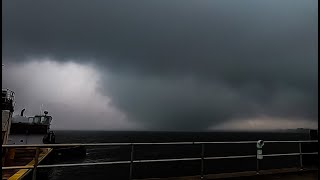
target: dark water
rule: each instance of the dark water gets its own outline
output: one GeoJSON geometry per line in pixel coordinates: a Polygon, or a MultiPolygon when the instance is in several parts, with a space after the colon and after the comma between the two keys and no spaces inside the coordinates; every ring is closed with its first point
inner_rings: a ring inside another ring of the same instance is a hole
{"type": "MultiPolygon", "coordinates": [[[[114,142],[167,142],[208,141],[255,141],[260,139],[267,140],[305,140],[309,138],[307,133],[292,133],[285,132],[281,133],[271,132],[175,132],[115,132],[93,131],[56,131],[56,139],[57,143],[91,143],[114,142]]],[[[129,175],[129,165],[124,164],[122,165],[102,165],[79,167],[73,167],[55,168],[51,169],[50,176],[50,180],[75,179],[96,179],[100,178],[107,179],[128,179],[129,175]]],[[[135,163],[133,167],[133,178],[164,177],[174,176],[199,175],[201,170],[201,161],[196,161],[170,162],[148,163],[135,163]]],[[[177,158],[200,157],[201,153],[201,145],[155,145],[149,146],[143,145],[135,146],[134,155],[134,160],[147,159],[177,158]]],[[[130,160],[131,146],[109,146],[107,147],[87,147],[87,156],[83,158],[67,159],[55,158],[54,163],[100,162],[122,160],[130,160]]],[[[244,158],[240,159],[204,160],[204,174],[256,170],[256,158],[244,158]]],[[[206,144],[204,152],[205,156],[251,155],[256,154],[256,148],[255,144],[206,144]]],[[[265,169],[295,167],[299,167],[299,156],[286,156],[284,157],[265,157],[260,163],[260,169],[265,169]]],[[[292,143],[284,144],[266,144],[263,148],[263,154],[298,152],[299,148],[298,144],[292,143]]]]}

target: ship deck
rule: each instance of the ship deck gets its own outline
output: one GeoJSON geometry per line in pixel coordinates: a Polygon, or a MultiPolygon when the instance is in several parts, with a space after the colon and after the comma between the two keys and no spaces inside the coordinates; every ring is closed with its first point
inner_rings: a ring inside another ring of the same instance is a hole
{"type": "MultiPolygon", "coordinates": [[[[36,148],[15,148],[15,152],[14,159],[12,160],[7,160],[4,166],[34,166],[35,160],[34,158],[36,153],[36,148]]],[[[5,180],[7,179],[12,180],[16,180],[21,179],[27,175],[33,170],[29,169],[11,169],[9,170],[2,170],[2,179],[5,180]]],[[[40,148],[38,163],[40,163],[51,153],[52,149],[53,148],[40,148]]]]}

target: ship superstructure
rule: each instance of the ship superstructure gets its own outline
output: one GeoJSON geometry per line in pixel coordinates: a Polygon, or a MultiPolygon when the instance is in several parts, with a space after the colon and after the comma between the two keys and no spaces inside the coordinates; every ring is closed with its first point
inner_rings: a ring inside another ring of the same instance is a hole
{"type": "Polygon", "coordinates": [[[54,133],[50,130],[50,125],[52,120],[52,116],[49,116],[47,111],[44,112],[44,115],[38,115],[30,117],[24,116],[23,114],[25,110],[24,108],[19,115],[14,116],[12,121],[10,134],[7,145],[8,144],[32,144],[55,143],[54,133]]]}
{"type": "MultiPolygon", "coordinates": [[[[38,115],[31,117],[23,116],[24,109],[21,114],[13,117],[15,101],[14,98],[14,92],[8,89],[2,89],[2,145],[28,145],[37,144],[54,143],[55,139],[54,137],[54,133],[50,131],[50,125],[52,120],[52,116],[49,116],[47,111],[44,112],[44,115],[38,115]]],[[[12,148],[2,148],[2,166],[33,166],[40,163],[52,152],[52,148],[23,148],[16,147],[12,148]]],[[[2,179],[9,179],[13,180],[18,179],[22,179],[30,175],[31,169],[14,169],[10,170],[2,170],[2,179]]],[[[36,172],[37,171],[33,170],[33,176],[36,176],[36,172]]]]}

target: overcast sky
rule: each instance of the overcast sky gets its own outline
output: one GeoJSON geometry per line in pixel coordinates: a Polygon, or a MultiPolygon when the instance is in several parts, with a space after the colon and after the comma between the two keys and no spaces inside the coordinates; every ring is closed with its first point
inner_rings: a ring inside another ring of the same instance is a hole
{"type": "Polygon", "coordinates": [[[174,0],[165,0],[155,1],[145,0],[133,1],[112,0],[108,1],[94,0],[71,0],[55,1],[33,0],[4,0],[2,10],[2,47],[3,73],[2,86],[16,91],[16,113],[25,107],[27,116],[39,113],[41,104],[54,117],[52,125],[54,129],[123,130],[188,130],[242,129],[246,130],[277,129],[304,127],[317,127],[318,116],[318,0],[312,0],[174,0]]]}

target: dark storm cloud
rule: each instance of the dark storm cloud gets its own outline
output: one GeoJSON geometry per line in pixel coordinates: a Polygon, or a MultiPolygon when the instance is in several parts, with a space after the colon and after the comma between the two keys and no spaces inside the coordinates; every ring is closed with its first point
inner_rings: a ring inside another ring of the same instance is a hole
{"type": "Polygon", "coordinates": [[[257,117],[261,115],[285,118],[298,118],[315,121],[318,117],[317,40],[317,0],[311,0],[272,0],[260,1],[254,0],[232,1],[226,0],[204,1],[105,1],[11,1],[3,1],[3,58],[19,62],[27,58],[44,57],[52,57],[61,61],[74,60],[81,63],[90,60],[97,64],[99,71],[104,73],[105,86],[100,90],[111,98],[113,105],[126,113],[131,120],[140,122],[156,129],[201,129],[233,119],[257,117]]]}

